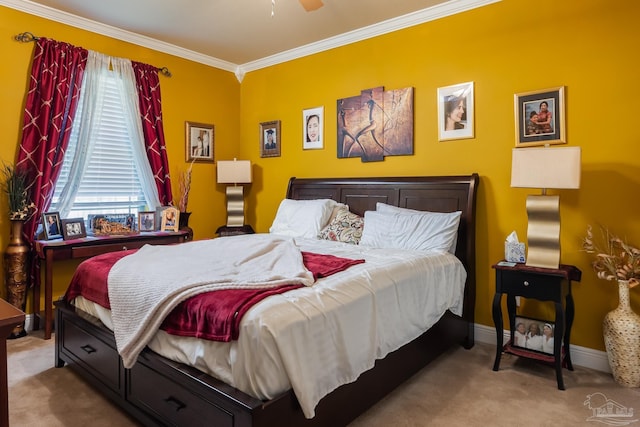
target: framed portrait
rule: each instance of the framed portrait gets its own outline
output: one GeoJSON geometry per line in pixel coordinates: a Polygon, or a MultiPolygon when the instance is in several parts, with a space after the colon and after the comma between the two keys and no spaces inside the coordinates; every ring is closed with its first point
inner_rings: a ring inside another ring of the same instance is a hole
{"type": "Polygon", "coordinates": [[[69,219],[62,219],[62,232],[64,240],[79,239],[87,236],[84,219],[82,218],[73,218],[69,219]]]}
{"type": "Polygon", "coordinates": [[[62,238],[62,228],[61,223],[60,216],[59,212],[46,212],[42,214],[42,222],[45,240],[49,240],[58,238],[62,238]]]}
{"type": "Polygon", "coordinates": [[[438,109],[438,135],[440,141],[460,139],[474,138],[474,82],[467,82],[437,89],[438,109]]]}
{"type": "Polygon", "coordinates": [[[551,144],[566,144],[565,121],[564,87],[557,87],[538,91],[515,94],[514,96],[516,143],[516,147],[537,146],[551,144]]]}
{"type": "Polygon", "coordinates": [[[303,149],[323,149],[323,125],[324,121],[323,117],[324,107],[317,107],[303,110],[303,149]]]}
{"type": "Polygon", "coordinates": [[[147,232],[155,230],[155,211],[142,211],[138,213],[138,230],[141,232],[147,232]]]}
{"type": "Polygon", "coordinates": [[[281,122],[277,120],[273,121],[260,123],[260,157],[279,157],[281,154],[281,122]]]}
{"type": "MultiPolygon", "coordinates": [[[[520,316],[515,316],[515,329],[513,332],[513,337],[512,346],[525,349],[530,351],[534,351],[554,355],[555,324],[550,321],[520,316]]],[[[560,335],[559,339],[563,339],[560,335]]]]}
{"type": "Polygon", "coordinates": [[[166,209],[162,210],[161,215],[161,231],[174,231],[174,232],[179,230],[179,217],[180,213],[178,209],[174,207],[167,207],[166,209]]]}
{"type": "Polygon", "coordinates": [[[186,121],[186,127],[185,143],[185,160],[188,162],[214,162],[214,125],[186,121]]]}

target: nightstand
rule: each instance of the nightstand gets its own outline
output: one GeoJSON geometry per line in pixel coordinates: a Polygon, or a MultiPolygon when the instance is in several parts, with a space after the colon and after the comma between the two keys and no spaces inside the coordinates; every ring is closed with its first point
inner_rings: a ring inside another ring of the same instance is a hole
{"type": "Polygon", "coordinates": [[[570,335],[574,314],[574,304],[571,292],[571,281],[581,281],[581,271],[575,266],[561,264],[558,269],[551,269],[535,267],[529,267],[523,264],[517,264],[512,267],[498,264],[492,266],[496,271],[496,291],[493,302],[492,312],[496,330],[497,340],[496,355],[493,370],[498,372],[502,352],[530,358],[549,363],[555,367],[558,389],[565,390],[562,374],[563,366],[573,371],[570,355],[570,335]],[[555,331],[553,355],[512,346],[515,328],[516,308],[516,296],[544,301],[552,301],[555,306],[555,331]],[[508,343],[503,346],[503,323],[501,302],[502,294],[506,294],[511,337],[508,343]]]}
{"type": "Polygon", "coordinates": [[[255,232],[250,225],[245,225],[237,227],[230,227],[225,225],[220,227],[216,230],[216,233],[219,237],[230,236],[248,234],[254,234],[255,232]]]}

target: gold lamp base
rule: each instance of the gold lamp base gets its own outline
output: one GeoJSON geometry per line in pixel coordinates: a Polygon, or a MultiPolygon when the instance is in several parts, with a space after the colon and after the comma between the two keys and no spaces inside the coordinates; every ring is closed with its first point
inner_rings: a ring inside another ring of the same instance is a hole
{"type": "Polygon", "coordinates": [[[554,269],[558,269],[560,260],[560,226],[559,203],[559,196],[555,195],[551,196],[545,195],[529,195],[526,202],[526,206],[528,217],[528,229],[527,233],[528,249],[526,263],[527,266],[554,269]]]}
{"type": "Polygon", "coordinates": [[[244,205],[243,186],[229,186],[226,188],[227,208],[227,227],[240,227],[244,226],[244,205]]]}

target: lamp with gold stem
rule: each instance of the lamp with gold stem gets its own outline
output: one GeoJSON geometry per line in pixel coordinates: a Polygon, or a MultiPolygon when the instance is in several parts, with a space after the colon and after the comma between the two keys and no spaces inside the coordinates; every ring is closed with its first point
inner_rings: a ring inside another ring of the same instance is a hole
{"type": "Polygon", "coordinates": [[[227,213],[227,217],[226,228],[239,228],[246,227],[244,223],[244,203],[243,186],[237,184],[244,184],[252,182],[251,164],[249,160],[239,160],[235,159],[226,161],[221,160],[217,162],[217,183],[233,184],[226,187],[227,213]]]}
{"type": "Polygon", "coordinates": [[[558,269],[560,262],[560,228],[559,195],[547,195],[547,189],[578,189],[580,185],[581,159],[581,147],[563,147],[559,148],[541,147],[533,148],[514,148],[512,155],[511,187],[534,188],[542,188],[542,195],[527,195],[526,206],[528,218],[527,240],[528,246],[526,262],[526,266],[558,269]]]}

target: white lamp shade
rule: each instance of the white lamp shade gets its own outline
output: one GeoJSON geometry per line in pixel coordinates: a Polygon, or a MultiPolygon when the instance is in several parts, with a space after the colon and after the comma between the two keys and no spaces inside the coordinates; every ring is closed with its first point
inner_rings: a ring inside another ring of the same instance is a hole
{"type": "Polygon", "coordinates": [[[251,164],[249,160],[234,160],[225,161],[221,160],[217,161],[217,183],[230,183],[232,184],[247,183],[252,183],[252,175],[251,164]]]}
{"type": "Polygon", "coordinates": [[[511,187],[554,189],[578,189],[580,185],[581,165],[581,147],[564,147],[558,148],[542,147],[540,148],[513,148],[512,160],[511,187]]]}

